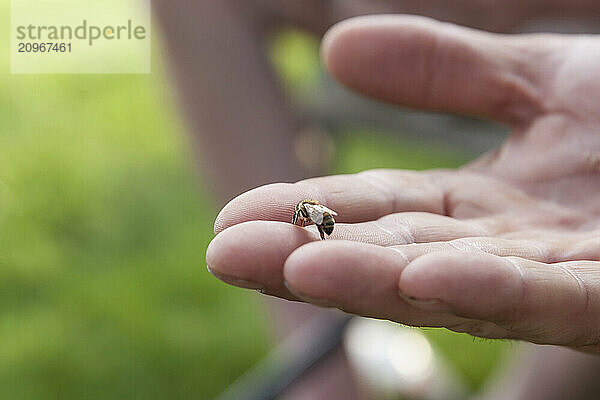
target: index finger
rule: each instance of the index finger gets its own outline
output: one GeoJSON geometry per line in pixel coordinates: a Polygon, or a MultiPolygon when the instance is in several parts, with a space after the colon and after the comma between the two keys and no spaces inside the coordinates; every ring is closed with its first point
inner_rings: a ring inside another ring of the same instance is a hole
{"type": "Polygon", "coordinates": [[[307,179],[296,183],[277,183],[263,186],[244,193],[234,199],[225,206],[217,217],[214,229],[218,233],[231,226],[244,222],[256,220],[265,220],[289,222],[298,202],[305,199],[314,199],[337,212],[336,222],[351,223],[370,221],[392,213],[410,211],[417,211],[444,214],[444,192],[432,182],[430,173],[399,170],[372,170],[350,175],[339,175],[307,179]]]}

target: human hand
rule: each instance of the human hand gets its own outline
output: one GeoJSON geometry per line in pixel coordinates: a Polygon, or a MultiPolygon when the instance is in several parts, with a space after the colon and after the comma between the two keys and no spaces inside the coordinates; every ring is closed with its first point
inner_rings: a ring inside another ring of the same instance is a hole
{"type": "Polygon", "coordinates": [[[221,211],[214,226],[217,235],[206,252],[209,269],[223,281],[276,296],[339,308],[354,314],[388,319],[415,326],[438,326],[483,337],[520,339],[538,343],[564,345],[590,351],[600,351],[600,75],[600,38],[589,36],[529,35],[507,36],[490,34],[418,17],[384,16],[359,18],[336,25],[323,43],[323,57],[330,71],[344,84],[369,96],[406,106],[483,116],[511,124],[514,132],[501,148],[458,170],[409,171],[377,170],[358,174],[310,179],[293,184],[271,184],[240,195],[221,211]],[[296,202],[312,197],[339,213],[332,240],[320,241],[315,229],[298,227],[289,223],[296,202]]]}

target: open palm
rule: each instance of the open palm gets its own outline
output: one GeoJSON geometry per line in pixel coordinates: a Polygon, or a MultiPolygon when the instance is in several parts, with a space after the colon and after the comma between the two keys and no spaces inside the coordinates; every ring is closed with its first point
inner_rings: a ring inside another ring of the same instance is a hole
{"type": "Polygon", "coordinates": [[[322,47],[327,68],[344,84],[367,95],[404,106],[482,116],[510,124],[515,131],[499,149],[458,170],[407,171],[377,170],[350,175],[315,178],[292,184],[279,183],[260,187],[237,197],[220,212],[214,228],[218,234],[207,250],[207,262],[214,275],[229,283],[282,297],[340,309],[355,314],[389,319],[414,326],[439,326],[484,337],[521,339],[537,343],[564,345],[590,351],[600,351],[600,38],[588,36],[530,35],[506,36],[485,33],[419,17],[385,16],[356,18],[337,25],[328,34],[322,47]],[[316,199],[339,213],[331,240],[320,241],[315,227],[301,228],[289,223],[296,202],[308,198],[316,199]]]}

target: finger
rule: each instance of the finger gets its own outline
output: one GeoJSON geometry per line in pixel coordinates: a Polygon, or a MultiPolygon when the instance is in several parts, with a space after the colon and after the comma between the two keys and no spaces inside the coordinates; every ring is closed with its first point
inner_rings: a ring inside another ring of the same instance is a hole
{"type": "Polygon", "coordinates": [[[351,175],[341,175],[309,179],[292,184],[280,183],[263,186],[240,195],[226,205],[217,217],[215,224],[215,232],[218,233],[230,226],[251,220],[269,220],[289,222],[294,212],[294,208],[299,201],[309,198],[317,200],[338,213],[336,222],[359,222],[373,220],[388,214],[404,211],[421,211],[444,214],[444,194],[430,182],[431,173],[395,170],[374,170],[351,175]]]}
{"type": "Polygon", "coordinates": [[[458,171],[446,170],[439,170],[431,171],[431,181],[444,193],[445,209],[446,215],[461,219],[472,218],[480,218],[500,214],[509,214],[526,210],[526,215],[537,216],[541,212],[535,212],[543,208],[539,200],[528,195],[524,192],[500,180],[472,171],[462,169],[458,171]]]}
{"type": "MultiPolygon", "coordinates": [[[[286,259],[296,249],[312,241],[321,241],[314,225],[303,229],[288,223],[272,221],[250,221],[233,226],[218,234],[210,244],[207,250],[206,260],[210,271],[218,278],[230,284],[245,288],[261,290],[265,293],[289,299],[295,299],[284,285],[283,266],[286,259]]],[[[481,234],[482,228],[475,224],[463,222],[439,215],[424,213],[401,213],[384,217],[379,221],[356,224],[336,224],[332,238],[345,239],[379,245],[393,245],[434,240],[444,240],[471,235],[481,234]]],[[[427,254],[427,249],[423,248],[422,254],[427,254]]]]}
{"type": "Polygon", "coordinates": [[[407,259],[396,250],[368,244],[345,241],[322,241],[308,244],[299,248],[286,260],[283,271],[287,286],[297,297],[317,305],[339,308],[347,312],[369,317],[390,319],[415,326],[436,326],[465,324],[467,320],[453,315],[440,313],[432,314],[414,307],[407,303],[399,294],[397,284],[401,271],[408,263],[407,259]]]}
{"type": "MultiPolygon", "coordinates": [[[[581,232],[573,231],[566,232],[562,231],[552,231],[536,229],[537,230],[529,230],[509,232],[500,236],[513,242],[539,242],[541,237],[549,250],[552,249],[546,260],[536,260],[549,263],[583,260],[600,261],[600,231],[581,232]]],[[[518,256],[518,254],[511,254],[518,256]]]]}
{"type": "Polygon", "coordinates": [[[313,243],[303,246],[290,255],[284,267],[284,276],[290,290],[299,297],[317,304],[327,304],[355,314],[390,319],[417,326],[445,326],[454,330],[484,337],[516,338],[540,343],[566,345],[588,350],[597,345],[597,315],[598,299],[588,294],[590,277],[597,275],[600,263],[584,261],[551,265],[515,258],[504,258],[482,253],[446,252],[429,254],[412,261],[395,249],[349,242],[333,241],[313,243]],[[420,315],[403,305],[402,301],[423,311],[420,315]],[[399,286],[395,286],[388,282],[399,275],[399,286]],[[399,301],[393,291],[401,289],[399,301]],[[460,318],[454,321],[453,315],[460,318]]]}
{"type": "MultiPolygon", "coordinates": [[[[496,233],[475,221],[460,221],[452,218],[430,213],[408,212],[388,215],[375,221],[353,224],[336,224],[331,239],[340,239],[386,246],[395,246],[411,259],[435,251],[453,251],[460,248],[466,251],[485,251],[495,254],[504,255],[525,256],[539,260],[546,260],[552,253],[541,245],[530,240],[514,241],[481,236],[496,233]]],[[[288,223],[272,221],[252,221],[233,226],[218,234],[207,249],[207,262],[212,273],[224,281],[237,286],[261,290],[288,298],[292,297],[283,285],[282,267],[287,257],[297,248],[307,243],[320,240],[314,224],[304,229],[288,223]]]]}
{"type": "Polygon", "coordinates": [[[594,261],[600,261],[600,237],[598,233],[584,234],[549,233],[544,231],[536,231],[535,237],[528,233],[518,232],[500,237],[481,237],[466,235],[460,238],[447,241],[425,241],[412,244],[392,246],[400,250],[412,260],[421,255],[436,252],[460,251],[467,252],[483,252],[502,257],[516,257],[546,263],[554,263],[583,260],[594,261]]]}
{"type": "Polygon", "coordinates": [[[512,256],[539,262],[552,263],[580,260],[600,261],[600,236],[597,232],[590,234],[559,234],[537,231],[536,235],[516,233],[507,236],[512,238],[476,235],[485,231],[488,235],[494,235],[500,232],[493,230],[499,226],[493,223],[486,227],[488,220],[477,220],[461,221],[447,217],[424,213],[400,213],[384,217],[377,221],[358,224],[348,224],[337,227],[331,238],[350,240],[393,247],[399,250],[412,261],[419,256],[435,252],[482,252],[504,257],[512,256]]]}
{"type": "Polygon", "coordinates": [[[570,243],[564,254],[564,260],[585,260],[600,261],[600,230],[586,234],[586,236],[570,243]]]}
{"type": "MultiPolygon", "coordinates": [[[[288,256],[299,247],[312,241],[320,241],[319,235],[313,225],[304,229],[289,223],[270,221],[250,221],[233,226],[218,234],[208,246],[206,258],[210,271],[221,280],[236,286],[252,289],[257,289],[273,295],[290,299],[294,298],[284,285],[283,272],[283,265],[288,256]]],[[[447,240],[467,236],[482,234],[482,228],[477,225],[434,214],[422,213],[400,213],[386,216],[377,221],[355,224],[336,224],[332,238],[343,238],[355,241],[381,245],[394,245],[434,240],[447,240]]]]}
{"type": "Polygon", "coordinates": [[[331,238],[355,241],[385,246],[404,245],[402,244],[448,241],[460,238],[478,236],[486,236],[497,232],[491,230],[497,226],[486,220],[475,220],[463,221],[441,215],[422,212],[404,212],[384,216],[374,221],[352,224],[336,224],[331,238]]]}
{"type": "Polygon", "coordinates": [[[591,261],[575,261],[566,263],[546,264],[514,257],[500,257],[484,253],[446,252],[436,252],[416,259],[402,271],[399,282],[399,288],[405,295],[418,299],[413,304],[418,306],[421,301],[425,310],[451,313],[466,318],[491,322],[511,332],[513,336],[536,343],[565,345],[590,350],[599,351],[598,321],[600,301],[597,286],[600,282],[600,263],[591,261]],[[430,307],[432,302],[436,304],[435,308],[430,307]]]}
{"type": "Polygon", "coordinates": [[[560,245],[554,243],[550,244],[542,241],[526,240],[514,240],[492,237],[465,237],[448,241],[442,241],[426,243],[418,243],[395,246],[392,247],[397,249],[407,256],[410,262],[422,255],[439,252],[454,252],[458,251],[465,252],[486,253],[503,257],[512,256],[540,262],[554,262],[557,257],[564,252],[560,245]]]}
{"type": "Polygon", "coordinates": [[[304,244],[317,239],[314,233],[289,223],[266,221],[251,221],[231,227],[217,235],[208,246],[206,254],[206,261],[210,272],[218,278],[225,282],[239,287],[258,290],[276,296],[292,300],[296,299],[284,285],[282,270],[285,261],[294,250],[304,244]]]}
{"type": "MultiPolygon", "coordinates": [[[[425,258],[420,256],[436,250],[426,245],[417,245],[386,248],[354,242],[336,241],[319,241],[316,233],[286,223],[256,221],[237,225],[218,235],[207,251],[207,261],[213,273],[225,281],[237,286],[262,290],[269,294],[289,299],[301,299],[323,306],[336,307],[358,314],[392,319],[400,322],[422,326],[445,326],[454,330],[486,337],[522,337],[523,333],[511,331],[504,320],[488,319],[483,314],[462,314],[463,310],[457,311],[442,299],[444,294],[443,290],[433,289],[440,297],[418,301],[407,300],[398,293],[398,283],[402,278],[401,273],[406,266],[425,258]],[[311,241],[318,241],[318,245],[304,246],[311,241]],[[288,282],[293,292],[284,284],[284,274],[288,282]],[[394,290],[390,290],[390,279],[395,283],[394,290]],[[369,291],[359,294],[366,287],[369,291]],[[401,304],[397,309],[391,306],[401,304]],[[415,304],[421,311],[415,311],[415,304]],[[387,293],[384,297],[380,291],[387,293]]],[[[448,287],[447,282],[437,278],[425,277],[426,281],[441,282],[442,289],[448,287]]],[[[473,256],[468,248],[460,255],[466,260],[473,256]]],[[[405,289],[407,296],[420,298],[405,289]]],[[[449,250],[437,247],[444,252],[434,255],[447,254],[449,250]]],[[[512,287],[504,281],[503,286],[508,290],[512,287]]],[[[471,238],[475,240],[487,240],[490,238],[471,238]]],[[[490,242],[482,248],[490,249],[490,242]]],[[[498,297],[492,294],[494,304],[498,297]]],[[[566,293],[568,299],[573,297],[570,293],[566,293]]],[[[469,292],[461,289],[461,295],[469,292]]]]}
{"type": "Polygon", "coordinates": [[[549,40],[542,41],[537,37],[526,40],[521,36],[514,39],[509,36],[486,33],[422,17],[402,15],[383,15],[352,18],[336,25],[326,34],[322,47],[323,58],[330,72],[344,84],[366,95],[401,105],[412,107],[469,114],[488,117],[512,124],[522,124],[532,120],[542,110],[539,78],[543,69],[549,67],[545,59],[550,57],[549,40]]]}
{"type": "MultiPolygon", "coordinates": [[[[419,219],[421,213],[405,213],[385,217],[381,220],[396,221],[393,225],[385,225],[376,221],[362,224],[338,224],[332,237],[366,243],[390,246],[400,252],[409,262],[423,255],[438,252],[483,252],[499,256],[513,256],[546,263],[570,260],[600,259],[599,240],[593,237],[584,240],[578,235],[578,241],[568,240],[558,241],[553,235],[547,240],[540,240],[544,235],[538,233],[535,241],[532,237],[515,240],[493,237],[482,237],[473,235],[481,228],[441,216],[426,213],[424,219],[419,219]],[[436,217],[441,221],[448,220],[457,223],[446,225],[435,222],[436,217]],[[446,241],[450,234],[459,238],[446,241]],[[415,224],[415,217],[422,224],[421,228],[415,224]],[[588,253],[594,253],[593,257],[587,257],[588,253]]],[[[237,225],[218,235],[210,245],[207,251],[207,261],[212,272],[224,281],[237,286],[262,290],[272,294],[287,298],[293,298],[283,284],[282,268],[287,257],[297,248],[312,241],[319,241],[319,236],[313,226],[304,229],[285,223],[266,221],[255,221],[237,225]]]]}

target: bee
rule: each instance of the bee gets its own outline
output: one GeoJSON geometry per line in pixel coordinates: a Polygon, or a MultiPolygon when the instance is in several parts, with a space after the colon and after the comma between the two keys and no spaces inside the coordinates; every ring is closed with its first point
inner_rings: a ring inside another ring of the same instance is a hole
{"type": "Polygon", "coordinates": [[[319,201],[307,199],[299,202],[296,206],[292,219],[292,223],[295,225],[299,219],[301,226],[311,222],[315,224],[319,232],[321,239],[325,240],[325,234],[329,235],[333,232],[335,221],[333,217],[338,215],[336,212],[320,204],[319,201]]]}

